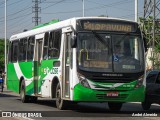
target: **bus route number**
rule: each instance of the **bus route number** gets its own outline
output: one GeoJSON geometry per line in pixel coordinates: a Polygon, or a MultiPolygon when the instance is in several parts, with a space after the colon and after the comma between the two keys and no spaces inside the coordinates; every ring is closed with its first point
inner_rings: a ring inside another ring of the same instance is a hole
{"type": "Polygon", "coordinates": [[[47,67],[48,68],[44,68],[44,72],[43,70],[44,74],[58,74],[58,68],[51,68],[51,69],[47,67]]]}

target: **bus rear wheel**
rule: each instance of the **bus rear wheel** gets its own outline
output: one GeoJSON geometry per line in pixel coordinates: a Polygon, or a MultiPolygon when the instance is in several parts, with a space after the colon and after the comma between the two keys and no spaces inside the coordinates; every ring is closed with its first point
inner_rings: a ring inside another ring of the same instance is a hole
{"type": "Polygon", "coordinates": [[[66,101],[61,98],[61,91],[60,84],[58,82],[56,89],[56,107],[61,110],[66,109],[67,105],[66,106],[66,101]]]}
{"type": "Polygon", "coordinates": [[[27,103],[29,100],[29,96],[26,95],[26,91],[25,86],[26,88],[25,84],[24,80],[23,80],[20,87],[20,96],[21,100],[23,103],[27,103]]]}
{"type": "Polygon", "coordinates": [[[108,102],[109,110],[114,111],[120,111],[122,107],[122,104],[124,103],[116,102],[108,102]]]}

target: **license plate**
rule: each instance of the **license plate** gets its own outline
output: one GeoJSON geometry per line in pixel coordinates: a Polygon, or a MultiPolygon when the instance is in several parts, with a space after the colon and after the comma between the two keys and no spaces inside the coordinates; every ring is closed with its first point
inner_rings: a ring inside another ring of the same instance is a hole
{"type": "Polygon", "coordinates": [[[118,97],[119,93],[117,92],[108,92],[107,95],[109,97],[118,97]]]}

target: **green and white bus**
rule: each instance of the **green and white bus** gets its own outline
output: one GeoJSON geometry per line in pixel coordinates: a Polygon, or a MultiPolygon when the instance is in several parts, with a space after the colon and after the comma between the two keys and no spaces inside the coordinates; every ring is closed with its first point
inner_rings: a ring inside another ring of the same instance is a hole
{"type": "Polygon", "coordinates": [[[145,43],[138,23],[132,21],[114,18],[100,17],[78,17],[62,21],[53,21],[36,27],[31,30],[11,36],[9,43],[9,48],[7,70],[7,85],[8,89],[20,94],[22,102],[36,101],[38,97],[43,97],[56,99],[56,107],[60,109],[65,109],[69,104],[67,103],[78,102],[108,102],[108,105],[111,110],[120,110],[124,102],[140,102],[144,100],[145,94],[145,56],[145,43]],[[120,47],[119,52],[123,55],[115,57],[114,55],[116,45],[120,47]]]}

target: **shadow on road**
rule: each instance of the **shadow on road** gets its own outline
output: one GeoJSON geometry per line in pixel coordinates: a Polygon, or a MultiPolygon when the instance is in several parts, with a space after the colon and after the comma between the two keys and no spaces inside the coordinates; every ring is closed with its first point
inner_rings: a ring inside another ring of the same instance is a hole
{"type": "Polygon", "coordinates": [[[0,92],[0,97],[17,97],[17,95],[13,95],[11,91],[3,91],[5,92],[0,92]]]}
{"type": "MultiPolygon", "coordinates": [[[[152,105],[151,109],[147,111],[146,111],[142,109],[141,104],[133,103],[127,103],[127,105],[124,104],[124,107],[121,111],[110,111],[108,107],[107,103],[79,103],[77,104],[73,104],[69,105],[69,107],[65,110],[69,111],[67,110],[74,112],[83,113],[87,114],[85,113],[91,114],[89,113],[101,114],[105,113],[113,115],[113,114],[117,114],[119,116],[130,115],[134,113],[137,114],[135,113],[140,113],[144,114],[145,113],[150,114],[155,113],[159,115],[160,117],[160,106],[154,105],[152,105]],[[132,110],[132,107],[129,108],[129,109],[126,107],[125,106],[133,106],[137,107],[136,110],[132,110]]],[[[56,105],[55,100],[38,100],[36,104],[42,105],[49,106],[56,108],[56,105]]]]}
{"type": "Polygon", "coordinates": [[[143,114],[141,115],[148,114],[154,114],[154,113],[160,116],[160,107],[159,109],[156,105],[156,108],[153,104],[153,109],[152,107],[149,111],[145,111],[141,108],[140,104],[132,103],[127,103],[122,110],[123,111],[111,111],[108,109],[108,105],[105,103],[81,103],[70,105],[67,110],[61,110],[61,111],[57,109],[55,104],[55,100],[39,100],[34,104],[48,106],[53,107],[53,111],[42,111],[42,113],[44,116],[57,117],[90,117],[132,117],[133,114],[143,114]],[[132,110],[132,106],[139,106],[136,110],[132,110]],[[128,110],[126,107],[126,106],[131,106],[128,110]],[[55,110],[56,108],[56,112],[55,110]]]}
{"type": "Polygon", "coordinates": [[[56,105],[55,100],[37,100],[37,102],[35,104],[43,105],[51,107],[56,107],[56,105]]]}
{"type": "MultiPolygon", "coordinates": [[[[158,114],[159,117],[160,115],[160,106],[156,105],[152,105],[151,109],[148,111],[144,111],[141,106],[141,104],[137,103],[125,103],[123,106],[121,111],[114,111],[114,112],[109,110],[107,103],[80,103],[68,105],[70,106],[65,110],[59,111],[56,107],[56,105],[55,100],[47,100],[43,98],[39,98],[37,102],[32,104],[47,106],[49,107],[53,107],[53,111],[50,111],[52,116],[54,114],[51,112],[55,112],[55,110],[58,112],[54,113],[58,115],[56,116],[61,116],[62,114],[66,114],[63,116],[90,116],[94,117],[99,116],[118,116],[131,116],[134,112],[135,114],[139,113],[143,114],[146,113],[150,114],[154,113],[158,114]]],[[[13,92],[5,90],[2,94],[0,91],[0,98],[7,97],[15,97],[15,99],[21,102],[19,96],[15,94],[14,96],[13,92]]]]}

